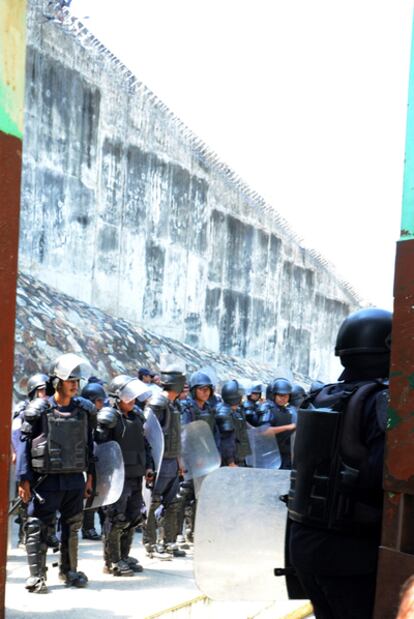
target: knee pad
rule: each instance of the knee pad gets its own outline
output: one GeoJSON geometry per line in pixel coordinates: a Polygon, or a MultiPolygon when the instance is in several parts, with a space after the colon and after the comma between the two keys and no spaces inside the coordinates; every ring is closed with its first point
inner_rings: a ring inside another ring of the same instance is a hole
{"type": "Polygon", "coordinates": [[[24,526],[27,537],[38,537],[39,541],[43,537],[46,527],[38,518],[33,517],[29,517],[26,522],[24,526]]]}
{"type": "Polygon", "coordinates": [[[65,520],[66,523],[72,531],[79,531],[82,525],[83,521],[83,512],[74,515],[70,517],[65,520]]]}
{"type": "Polygon", "coordinates": [[[112,529],[117,528],[115,529],[120,529],[124,530],[130,526],[130,521],[126,518],[125,514],[119,513],[113,516],[110,520],[110,524],[112,529]]]}

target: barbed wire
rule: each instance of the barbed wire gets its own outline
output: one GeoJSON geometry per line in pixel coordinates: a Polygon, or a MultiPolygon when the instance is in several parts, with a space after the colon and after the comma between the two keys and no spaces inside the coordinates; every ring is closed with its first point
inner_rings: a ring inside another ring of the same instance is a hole
{"type": "Polygon", "coordinates": [[[315,264],[327,271],[335,278],[337,282],[352,298],[354,302],[360,305],[364,302],[360,293],[346,280],[338,273],[337,268],[320,253],[317,249],[309,247],[302,237],[294,231],[288,221],[269,203],[220,158],[218,154],[212,149],[198,136],[149,88],[112,52],[89,30],[80,19],[71,14],[69,7],[72,0],[40,0],[41,4],[46,2],[46,17],[55,23],[68,34],[75,37],[84,49],[89,49],[106,58],[114,67],[118,76],[123,82],[126,89],[129,94],[141,95],[149,103],[168,117],[180,132],[184,139],[190,143],[191,150],[198,160],[205,166],[215,170],[223,179],[225,183],[234,187],[243,195],[247,203],[256,211],[261,210],[268,225],[271,221],[282,235],[306,251],[315,264]]]}

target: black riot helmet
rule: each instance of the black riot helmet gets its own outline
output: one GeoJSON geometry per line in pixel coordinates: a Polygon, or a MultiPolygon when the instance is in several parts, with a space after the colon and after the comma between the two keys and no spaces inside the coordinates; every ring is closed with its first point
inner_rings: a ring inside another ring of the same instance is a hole
{"type": "Polygon", "coordinates": [[[213,392],[213,385],[210,377],[205,373],[201,371],[195,371],[191,376],[189,382],[189,386],[191,394],[194,399],[195,395],[195,391],[197,387],[204,387],[208,386],[211,391],[210,396],[213,392]]]}
{"type": "Polygon", "coordinates": [[[305,399],[306,393],[305,389],[300,385],[296,383],[294,383],[292,389],[291,397],[290,399],[290,403],[297,408],[300,408],[301,405],[304,399],[305,399]]]}
{"type": "Polygon", "coordinates": [[[185,365],[185,361],[172,353],[160,353],[160,373],[161,385],[165,391],[173,391],[177,393],[181,393],[186,382],[185,365]]]}
{"type": "Polygon", "coordinates": [[[47,384],[50,378],[45,374],[41,373],[37,373],[29,377],[27,384],[27,394],[29,399],[32,400],[36,395],[36,391],[39,389],[46,389],[47,384]]]}
{"type": "Polygon", "coordinates": [[[254,382],[256,383],[252,383],[246,390],[246,395],[248,396],[254,393],[259,394],[261,395],[262,391],[262,384],[258,382],[254,382]]]}
{"type": "Polygon", "coordinates": [[[277,395],[292,395],[292,385],[290,381],[284,378],[277,378],[272,382],[271,387],[271,392],[273,397],[277,395]]]}
{"type": "Polygon", "coordinates": [[[346,369],[340,378],[345,379],[358,377],[362,379],[387,377],[389,373],[392,322],[391,312],[377,308],[367,308],[355,312],[346,318],[340,327],[337,337],[335,349],[335,355],[339,356],[342,364],[346,369]]]}
{"type": "Polygon", "coordinates": [[[374,354],[389,353],[391,344],[392,314],[388,311],[376,308],[367,308],[355,312],[346,318],[339,329],[336,341],[335,350],[335,355],[340,357],[348,355],[365,354],[374,354]]]}
{"type": "Polygon", "coordinates": [[[244,390],[238,382],[238,381],[233,379],[225,382],[222,387],[221,394],[224,402],[230,406],[240,404],[242,398],[244,393],[244,390]]]}
{"type": "Polygon", "coordinates": [[[100,399],[105,401],[106,397],[106,393],[102,385],[96,382],[92,382],[85,385],[81,392],[81,396],[86,399],[90,400],[91,402],[95,403],[95,401],[100,399]]]}

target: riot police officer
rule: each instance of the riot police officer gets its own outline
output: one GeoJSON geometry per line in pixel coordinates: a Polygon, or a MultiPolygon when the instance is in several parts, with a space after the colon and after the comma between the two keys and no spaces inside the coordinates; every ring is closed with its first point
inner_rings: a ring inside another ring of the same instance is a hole
{"type": "Polygon", "coordinates": [[[181,421],[183,425],[199,419],[207,422],[214,435],[215,431],[215,420],[214,411],[208,402],[213,392],[213,386],[210,377],[203,372],[197,371],[191,375],[189,383],[190,394],[186,399],[182,401],[180,406],[181,410],[181,421]]]}
{"type": "MultiPolygon", "coordinates": [[[[81,393],[82,397],[92,402],[97,410],[98,411],[102,409],[107,399],[107,395],[101,383],[97,380],[92,382],[89,379],[88,383],[83,388],[81,393]]],[[[96,531],[94,522],[96,510],[94,509],[85,509],[84,512],[82,528],[82,538],[94,541],[98,541],[102,538],[96,531]]],[[[100,509],[101,521],[101,525],[103,522],[103,513],[100,509]]]]}
{"type": "MultiPolygon", "coordinates": [[[[306,391],[299,383],[294,383],[292,386],[292,391],[290,401],[290,405],[294,407],[297,411],[301,406],[306,397],[306,391]]],[[[295,419],[296,421],[296,416],[295,419]]]]}
{"type": "Polygon", "coordinates": [[[225,382],[222,387],[221,394],[223,401],[217,408],[216,417],[216,421],[220,434],[220,450],[222,458],[222,464],[226,466],[246,466],[245,458],[251,454],[250,446],[248,438],[246,420],[241,403],[244,391],[237,381],[233,379],[225,382]]]}
{"type": "Polygon", "coordinates": [[[47,528],[55,518],[56,512],[60,511],[60,577],[67,586],[84,587],[88,579],[84,573],[77,570],[78,532],[81,526],[84,494],[92,491],[93,456],[92,425],[96,410],[93,404],[77,395],[80,380],[90,374],[90,366],[84,359],[70,353],[58,357],[52,367],[48,385],[55,393],[48,399],[34,399],[26,406],[21,431],[22,439],[17,453],[16,476],[19,483],[19,495],[28,506],[28,518],[26,524],[26,544],[30,574],[25,586],[29,592],[46,593],[46,542],[47,528]],[[85,485],[84,472],[88,472],[85,485]]]}
{"type": "Polygon", "coordinates": [[[260,425],[260,400],[262,391],[262,387],[261,383],[254,382],[246,390],[246,399],[243,403],[243,408],[245,415],[247,421],[251,426],[256,427],[260,425]]]}
{"type": "Polygon", "coordinates": [[[270,387],[270,392],[273,402],[266,401],[261,408],[261,424],[270,424],[270,427],[265,430],[264,434],[269,435],[275,435],[282,460],[281,469],[291,469],[291,452],[292,448],[291,441],[291,437],[295,429],[296,410],[289,403],[292,390],[292,384],[287,379],[279,378],[274,380],[270,387]]]}
{"type": "Polygon", "coordinates": [[[122,452],[125,470],[125,480],[121,495],[115,503],[105,508],[104,539],[104,572],[119,576],[130,576],[143,570],[137,559],[129,555],[136,526],[141,523],[143,506],[142,489],[143,475],[151,479],[153,466],[150,447],[144,436],[145,416],[135,404],[136,398],[148,395],[148,388],[143,382],[128,375],[119,375],[109,384],[108,392],[113,407],[105,407],[98,411],[95,438],[97,444],[113,440],[119,444],[122,452]]]}
{"type": "MultiPolygon", "coordinates": [[[[189,382],[189,396],[180,402],[181,418],[182,426],[198,420],[205,421],[209,426],[217,444],[219,440],[214,411],[208,402],[213,392],[213,385],[210,377],[204,371],[196,371],[191,376],[189,382]]],[[[185,480],[180,483],[179,497],[180,505],[178,520],[178,526],[179,534],[184,530],[186,540],[191,543],[193,538],[196,503],[193,480],[185,480]]]]}
{"type": "Polygon", "coordinates": [[[342,324],[337,335],[335,354],[339,357],[344,369],[337,383],[326,385],[315,392],[307,410],[299,411],[291,485],[288,504],[290,523],[290,558],[302,585],[313,606],[317,619],[370,619],[373,611],[378,550],[380,539],[383,494],[382,487],[383,459],[388,397],[387,382],[389,372],[392,314],[374,307],[353,312],[342,324]]]}
{"type": "Polygon", "coordinates": [[[144,546],[149,556],[162,555],[166,553],[171,557],[182,557],[186,555],[185,551],[179,549],[176,544],[176,540],[178,533],[178,516],[180,505],[178,496],[179,488],[179,460],[181,453],[181,432],[180,411],[176,403],[179,394],[183,389],[186,379],[184,366],[178,359],[171,360],[167,356],[160,361],[160,370],[162,391],[153,395],[146,405],[146,410],[151,411],[157,417],[164,435],[164,453],[162,462],[155,481],[143,537],[144,546]],[[157,529],[163,530],[163,539],[157,539],[157,529]]]}
{"type": "MultiPolygon", "coordinates": [[[[19,445],[21,434],[21,426],[24,419],[24,411],[28,403],[36,398],[46,398],[46,387],[49,377],[45,374],[41,373],[37,373],[29,377],[26,388],[27,390],[27,399],[17,404],[13,411],[12,436],[12,442],[13,462],[16,462],[16,455],[19,445]]],[[[18,516],[15,521],[19,525],[18,538],[18,546],[25,546],[25,536],[24,531],[27,518],[27,504],[21,503],[18,509],[18,516]]],[[[55,548],[59,547],[59,541],[56,536],[55,529],[55,520],[49,525],[46,541],[48,547],[55,548]]]]}

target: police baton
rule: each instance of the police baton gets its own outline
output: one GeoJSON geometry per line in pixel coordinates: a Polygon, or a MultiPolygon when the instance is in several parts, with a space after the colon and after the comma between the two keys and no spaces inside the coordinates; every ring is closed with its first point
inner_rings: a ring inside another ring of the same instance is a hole
{"type": "MultiPolygon", "coordinates": [[[[40,484],[46,479],[47,475],[45,475],[40,477],[30,490],[34,496],[38,501],[42,505],[46,500],[40,496],[36,491],[40,484]]],[[[23,499],[19,496],[12,504],[8,512],[8,516],[11,516],[23,503],[23,499]]]]}

